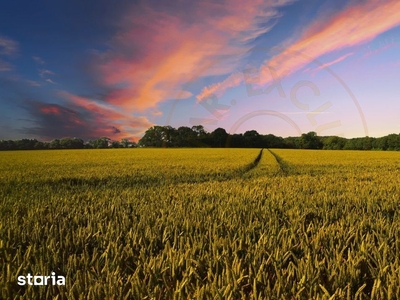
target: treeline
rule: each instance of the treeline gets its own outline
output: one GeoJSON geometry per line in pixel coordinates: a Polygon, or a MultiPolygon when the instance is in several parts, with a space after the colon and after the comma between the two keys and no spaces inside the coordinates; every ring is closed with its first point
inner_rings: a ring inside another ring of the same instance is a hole
{"type": "Polygon", "coordinates": [[[84,140],[80,138],[69,138],[55,139],[50,142],[42,142],[35,139],[7,140],[0,140],[0,150],[33,150],[56,149],[91,149],[114,148],[125,148],[136,147],[136,143],[130,141],[126,139],[122,139],[121,141],[113,141],[109,138],[105,137],[101,137],[101,138],[84,142],[84,140]]]}
{"type": "Polygon", "coordinates": [[[154,126],[148,129],[137,144],[126,139],[119,141],[113,141],[109,138],[103,137],[85,142],[79,138],[68,138],[56,139],[50,142],[42,142],[35,139],[9,140],[0,140],[0,150],[69,149],[88,149],[111,148],[152,147],[166,147],[170,148],[189,147],[207,147],[256,148],[272,148],[305,149],[348,150],[400,150],[400,134],[391,134],[380,138],[366,137],[348,139],[336,136],[319,136],[314,132],[305,133],[298,137],[288,137],[284,138],[271,134],[263,135],[254,130],[247,131],[242,134],[228,134],[224,128],[218,128],[211,132],[207,132],[202,125],[190,127],[183,126],[176,129],[170,126],[154,126]]]}
{"type": "Polygon", "coordinates": [[[137,144],[142,147],[221,147],[244,148],[277,148],[300,149],[318,149],[341,150],[400,150],[400,134],[391,134],[387,136],[378,138],[366,137],[348,139],[336,136],[319,136],[314,132],[305,133],[298,137],[288,137],[284,138],[271,134],[263,135],[254,130],[247,131],[242,134],[228,134],[224,128],[218,128],[211,132],[206,132],[202,125],[190,127],[183,126],[176,129],[170,126],[155,126],[148,129],[141,140],[137,144]]]}

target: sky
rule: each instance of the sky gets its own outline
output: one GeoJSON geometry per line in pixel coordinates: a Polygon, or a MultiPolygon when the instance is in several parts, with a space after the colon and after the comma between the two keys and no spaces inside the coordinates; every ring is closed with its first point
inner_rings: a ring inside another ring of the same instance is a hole
{"type": "Polygon", "coordinates": [[[400,13],[400,0],[252,0],[186,1],[182,0],[112,1],[105,0],[35,1],[3,1],[0,12],[0,140],[30,138],[45,141],[66,137],[78,137],[87,140],[106,136],[114,140],[129,139],[135,141],[141,138],[147,129],[155,125],[175,127],[201,125],[209,132],[221,127],[231,134],[250,130],[286,137],[314,131],[321,136],[336,135],[348,138],[368,136],[377,137],[400,132],[400,13]]]}

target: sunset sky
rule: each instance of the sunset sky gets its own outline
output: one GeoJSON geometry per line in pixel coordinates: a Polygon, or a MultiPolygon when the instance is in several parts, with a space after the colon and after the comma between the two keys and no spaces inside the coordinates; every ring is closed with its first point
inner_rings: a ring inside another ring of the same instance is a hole
{"type": "Polygon", "coordinates": [[[202,125],[210,132],[221,126],[232,134],[254,129],[263,134],[270,133],[281,136],[297,136],[304,132],[315,131],[320,135],[336,135],[347,137],[371,136],[377,137],[400,131],[400,0],[367,0],[363,1],[323,0],[174,1],[79,0],[63,1],[2,1],[0,12],[0,139],[34,138],[45,141],[65,137],[80,137],[86,140],[106,136],[114,140],[125,138],[137,140],[153,125],[189,126],[202,125]]]}

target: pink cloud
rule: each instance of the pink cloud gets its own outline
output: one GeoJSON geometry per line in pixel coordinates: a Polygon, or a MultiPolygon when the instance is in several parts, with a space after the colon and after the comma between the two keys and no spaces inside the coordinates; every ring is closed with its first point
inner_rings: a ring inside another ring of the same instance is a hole
{"type": "MultiPolygon", "coordinates": [[[[400,2],[396,0],[372,0],[348,7],[328,20],[324,17],[319,19],[310,26],[299,40],[293,43],[278,55],[274,56],[271,60],[265,61],[260,70],[260,84],[264,85],[271,81],[270,67],[274,68],[279,75],[286,70],[294,72],[306,65],[313,59],[315,59],[325,54],[365,43],[372,40],[380,34],[400,24],[400,2]]],[[[243,83],[243,77],[240,81],[235,73],[225,80],[223,84],[215,84],[206,88],[196,97],[201,98],[211,90],[215,93],[221,94],[228,88],[243,83]]]]}
{"type": "Polygon", "coordinates": [[[49,106],[44,106],[40,108],[40,111],[45,114],[51,114],[58,115],[60,114],[60,110],[58,106],[52,105],[47,105],[49,106]]]}
{"type": "Polygon", "coordinates": [[[341,56],[338,58],[332,61],[325,63],[322,65],[310,71],[314,74],[319,71],[325,68],[327,68],[346,59],[348,57],[354,55],[354,52],[352,52],[341,56]]]}
{"type": "Polygon", "coordinates": [[[111,104],[123,107],[131,111],[142,111],[148,108],[154,108],[159,103],[168,99],[184,99],[191,96],[190,92],[184,90],[184,85],[197,77],[224,74],[232,72],[241,56],[237,54],[249,49],[248,41],[269,30],[271,26],[261,27],[259,21],[266,23],[280,16],[277,8],[294,1],[290,0],[273,1],[253,0],[245,1],[227,1],[216,2],[194,2],[187,5],[164,11],[148,4],[137,5],[121,20],[120,29],[111,42],[111,47],[109,51],[98,56],[96,71],[100,76],[100,82],[111,90],[107,95],[105,100],[111,104]],[[223,60],[223,63],[217,63],[220,54],[231,55],[234,59],[223,60]]]}
{"type": "Polygon", "coordinates": [[[240,72],[235,72],[222,82],[213,84],[207,87],[203,88],[202,93],[196,96],[196,97],[198,101],[202,101],[207,98],[211,95],[215,95],[219,97],[222,96],[223,92],[227,90],[229,88],[234,87],[240,85],[243,81],[243,74],[239,73],[240,72]]]}
{"type": "Polygon", "coordinates": [[[124,138],[135,141],[139,139],[142,133],[150,124],[145,117],[135,117],[131,116],[130,118],[117,121],[111,121],[107,118],[106,111],[102,111],[91,101],[85,98],[69,94],[64,92],[60,92],[60,96],[64,96],[66,98],[70,97],[73,103],[75,98],[76,104],[67,107],[59,104],[34,101],[26,101],[27,108],[31,115],[35,117],[34,125],[28,128],[23,128],[23,132],[49,140],[62,137],[80,137],[86,139],[94,139],[105,136],[115,140],[120,140],[124,138]]]}
{"type": "Polygon", "coordinates": [[[123,112],[118,108],[114,106],[105,104],[101,104],[88,98],[74,95],[64,91],[60,91],[58,94],[65,99],[69,100],[71,104],[84,114],[86,113],[90,113],[90,117],[94,127],[91,127],[91,134],[94,136],[108,136],[114,139],[120,139],[129,137],[133,137],[137,141],[143,132],[153,125],[145,116],[134,116],[125,112],[123,112]]]}
{"type": "MultiPolygon", "coordinates": [[[[396,1],[378,1],[374,0],[369,2],[349,7],[345,10],[335,16],[325,24],[325,20],[319,20],[314,23],[300,40],[292,45],[284,52],[276,56],[270,61],[266,63],[272,66],[279,70],[289,70],[293,71],[297,70],[309,62],[298,54],[300,53],[314,59],[331,52],[368,42],[380,34],[400,24],[400,16],[397,12],[400,7],[400,2],[396,1]]],[[[269,81],[266,77],[263,81],[269,81]]]]}
{"type": "Polygon", "coordinates": [[[376,55],[381,53],[387,50],[396,46],[396,43],[392,43],[379,47],[381,48],[375,49],[370,49],[370,47],[369,46],[367,51],[363,56],[363,58],[367,58],[373,55],[376,55]]]}

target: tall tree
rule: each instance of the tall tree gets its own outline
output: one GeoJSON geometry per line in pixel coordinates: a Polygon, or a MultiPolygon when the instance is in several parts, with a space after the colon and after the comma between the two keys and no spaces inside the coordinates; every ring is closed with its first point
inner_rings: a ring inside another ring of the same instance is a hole
{"type": "Polygon", "coordinates": [[[255,130],[249,130],[251,131],[247,131],[243,134],[244,140],[244,145],[245,147],[256,148],[261,148],[262,146],[262,138],[259,133],[255,130]]]}
{"type": "Polygon", "coordinates": [[[140,146],[149,147],[171,147],[174,142],[176,135],[176,129],[170,126],[153,126],[146,131],[143,137],[139,140],[139,144],[140,146]]]}
{"type": "Polygon", "coordinates": [[[216,128],[211,134],[212,147],[226,147],[227,143],[228,134],[225,129],[221,128],[216,128]]]}
{"type": "Polygon", "coordinates": [[[305,149],[322,149],[323,145],[321,141],[317,135],[316,132],[309,132],[309,133],[301,135],[301,140],[302,148],[305,149]]]}
{"type": "Polygon", "coordinates": [[[194,145],[194,140],[196,139],[197,135],[191,128],[184,126],[180,126],[176,131],[176,139],[174,145],[174,146],[179,147],[190,147],[194,145]]]}

